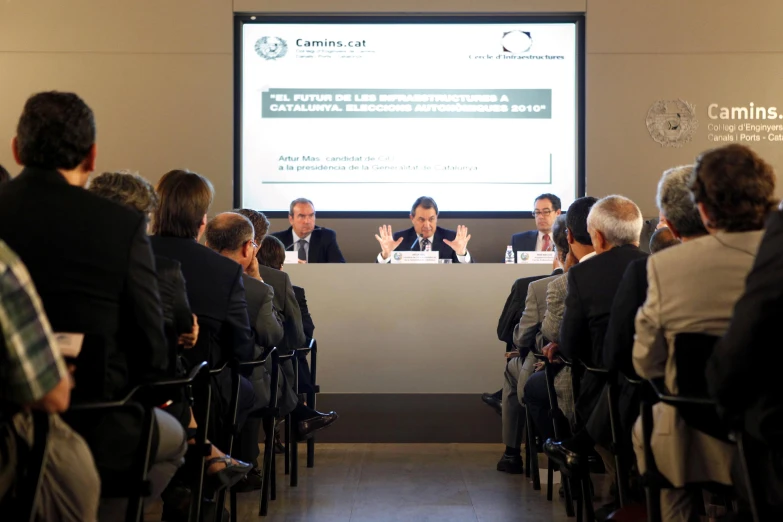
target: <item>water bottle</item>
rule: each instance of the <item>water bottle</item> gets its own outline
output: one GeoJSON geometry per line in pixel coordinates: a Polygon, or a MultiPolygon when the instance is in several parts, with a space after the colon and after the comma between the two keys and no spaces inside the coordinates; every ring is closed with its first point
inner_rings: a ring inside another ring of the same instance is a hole
{"type": "Polygon", "coordinates": [[[505,264],[514,264],[515,262],[513,250],[511,245],[508,245],[507,248],[505,256],[505,264]]]}

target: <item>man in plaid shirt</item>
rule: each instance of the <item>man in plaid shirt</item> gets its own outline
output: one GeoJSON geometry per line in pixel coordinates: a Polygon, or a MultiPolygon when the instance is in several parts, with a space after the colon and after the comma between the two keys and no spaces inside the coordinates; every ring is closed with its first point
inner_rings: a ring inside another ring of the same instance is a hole
{"type": "Polygon", "coordinates": [[[33,436],[31,409],[42,410],[50,413],[48,444],[48,457],[45,462],[36,511],[35,520],[96,521],[99,498],[100,482],[90,451],[83,439],[56,415],[68,408],[72,383],[70,374],[55,342],[53,333],[27,269],[4,242],[0,240],[0,369],[0,399],[4,414],[0,428],[0,445],[6,447],[8,451],[0,451],[0,500],[12,491],[16,470],[16,445],[20,443],[32,444],[33,436]]]}

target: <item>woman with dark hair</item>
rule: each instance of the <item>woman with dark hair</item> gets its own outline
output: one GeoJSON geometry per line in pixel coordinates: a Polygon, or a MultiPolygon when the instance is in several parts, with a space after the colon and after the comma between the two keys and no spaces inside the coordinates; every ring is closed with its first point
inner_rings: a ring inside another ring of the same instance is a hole
{"type": "MultiPolygon", "coordinates": [[[[636,316],[632,363],[638,375],[646,379],[663,377],[667,388],[675,395],[678,391],[674,341],[679,333],[701,333],[720,337],[728,328],[735,304],[744,290],[746,278],[754,262],[768,214],[774,207],[775,176],[772,167],[746,146],[733,144],[706,152],[697,159],[689,184],[692,195],[708,234],[657,253],[649,258],[647,267],[648,291],[646,300],[636,316]]],[[[652,448],[658,470],[677,488],[709,481],[731,486],[731,465],[737,447],[686,424],[676,408],[660,403],[655,405],[652,448]]],[[[688,521],[696,518],[701,496],[698,490],[670,489],[661,492],[663,520],[688,521]]],[[[640,467],[644,467],[640,422],[634,429],[635,448],[640,467]]]]}

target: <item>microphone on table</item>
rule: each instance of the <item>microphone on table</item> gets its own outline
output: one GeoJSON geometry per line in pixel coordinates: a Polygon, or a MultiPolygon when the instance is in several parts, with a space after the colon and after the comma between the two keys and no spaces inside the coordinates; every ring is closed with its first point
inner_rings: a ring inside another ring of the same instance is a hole
{"type": "Polygon", "coordinates": [[[415,240],[412,245],[411,244],[410,250],[414,250],[414,249],[417,245],[419,241],[419,237],[417,236],[415,240]]]}
{"type": "Polygon", "coordinates": [[[293,247],[296,243],[292,243],[291,245],[287,246],[286,246],[284,250],[287,251],[293,247]]]}

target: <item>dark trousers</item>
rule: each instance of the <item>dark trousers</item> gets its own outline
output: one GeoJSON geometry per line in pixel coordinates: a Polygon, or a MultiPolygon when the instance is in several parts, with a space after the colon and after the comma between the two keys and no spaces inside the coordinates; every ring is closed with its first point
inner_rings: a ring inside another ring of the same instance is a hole
{"type": "MultiPolygon", "coordinates": [[[[252,383],[245,376],[240,376],[240,383],[239,398],[237,412],[237,425],[240,431],[235,443],[235,455],[238,459],[252,464],[256,462],[259,455],[258,441],[261,424],[261,419],[250,417],[251,413],[267,405],[265,404],[259,404],[252,383]]],[[[227,452],[229,448],[221,448],[227,452]]]]}
{"type": "MultiPolygon", "coordinates": [[[[542,441],[555,438],[552,418],[550,414],[550,405],[545,373],[540,370],[529,377],[524,388],[524,400],[526,405],[529,409],[532,421],[542,441]]],[[[559,429],[562,439],[570,435],[570,429],[567,422],[563,422],[559,429]]]]}

